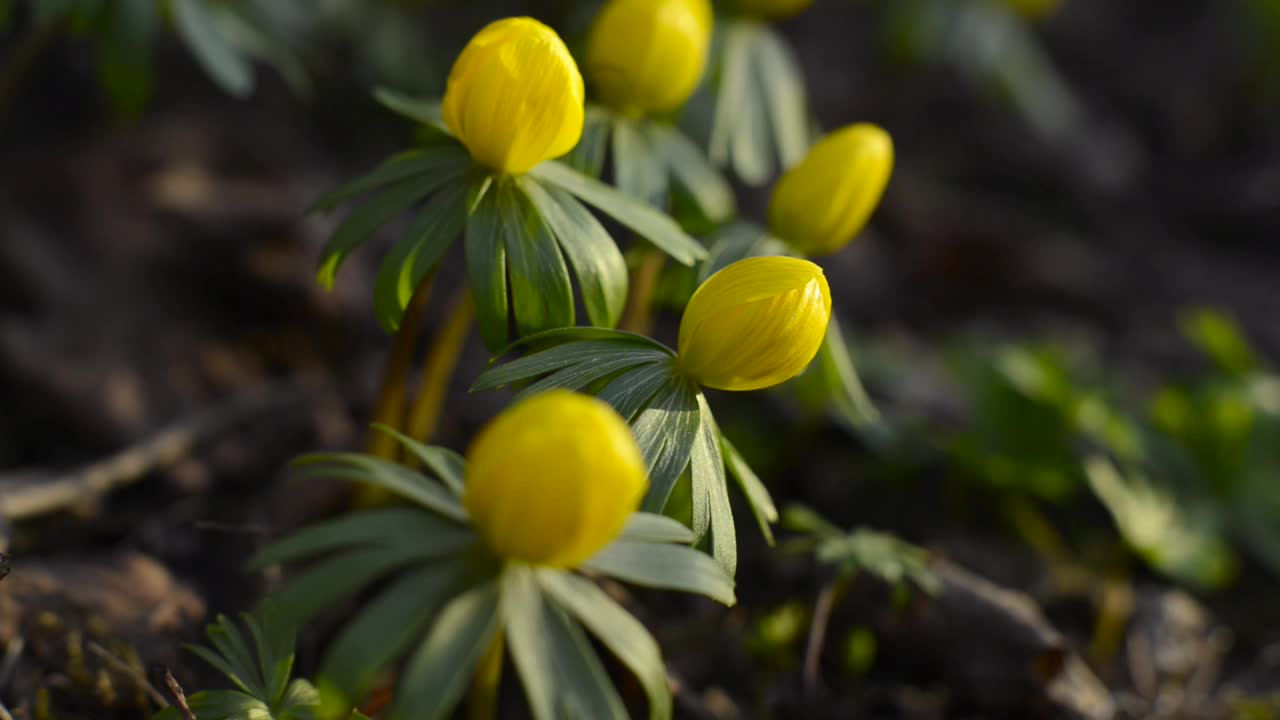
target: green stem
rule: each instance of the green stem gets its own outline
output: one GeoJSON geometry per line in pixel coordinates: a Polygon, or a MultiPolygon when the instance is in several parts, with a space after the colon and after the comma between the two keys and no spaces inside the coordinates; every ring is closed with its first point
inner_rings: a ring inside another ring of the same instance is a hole
{"type": "Polygon", "coordinates": [[[631,274],[628,302],[619,329],[643,335],[651,334],[653,322],[653,301],[666,259],[665,255],[657,249],[647,249],[643,254],[631,274]]]}
{"type": "Polygon", "coordinates": [[[464,284],[453,301],[444,326],[440,328],[429,349],[419,382],[416,396],[408,412],[406,426],[406,434],[418,441],[426,443],[430,441],[438,429],[440,420],[455,371],[475,317],[475,304],[469,287],[464,284]]]}
{"type": "Polygon", "coordinates": [[[498,697],[505,651],[504,635],[500,632],[495,637],[473,676],[468,705],[468,720],[493,720],[497,717],[498,697]]]}
{"type": "MultiPolygon", "coordinates": [[[[419,284],[405,311],[399,329],[395,334],[384,371],[380,392],[372,416],[372,421],[399,430],[404,429],[406,394],[406,381],[410,371],[414,353],[435,275],[434,271],[419,284]]],[[[395,439],[382,432],[371,428],[366,447],[368,454],[394,461],[398,454],[399,446],[395,439]]]]}

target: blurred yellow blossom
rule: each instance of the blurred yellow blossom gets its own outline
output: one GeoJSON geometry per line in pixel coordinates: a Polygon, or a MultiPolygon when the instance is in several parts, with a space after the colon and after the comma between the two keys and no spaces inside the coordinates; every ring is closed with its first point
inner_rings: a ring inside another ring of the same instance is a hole
{"type": "Polygon", "coordinates": [[[753,390],[777,385],[805,371],[823,342],[831,314],[831,294],[822,269],[810,261],[787,257],[772,256],[745,259],[732,264],[711,276],[696,290],[685,311],[679,332],[678,363],[687,375],[704,386],[726,390],[753,390]]]}
{"type": "Polygon", "coordinates": [[[511,174],[523,174],[541,162],[567,154],[578,142],[583,131],[585,94],[583,78],[565,44],[551,28],[531,18],[508,18],[491,23],[474,36],[457,59],[449,75],[443,106],[444,123],[465,144],[476,163],[511,174]]]}
{"type": "Polygon", "coordinates": [[[464,503],[475,527],[493,551],[504,558],[557,567],[575,567],[615,539],[644,496],[648,484],[645,463],[629,426],[605,401],[564,390],[553,390],[515,404],[481,431],[468,452],[464,503]]]}
{"type": "Polygon", "coordinates": [[[861,123],[838,130],[820,140],[802,161],[779,180],[773,192],[769,214],[771,231],[799,251],[812,256],[832,253],[844,247],[862,230],[879,203],[892,173],[895,150],[889,134],[878,126],[861,123]]]}
{"type": "Polygon", "coordinates": [[[590,32],[586,69],[594,91],[603,103],[625,114],[644,115],[665,112],[683,104],[696,88],[704,72],[710,45],[713,22],[713,13],[709,0],[610,0],[599,13],[590,32]]]}

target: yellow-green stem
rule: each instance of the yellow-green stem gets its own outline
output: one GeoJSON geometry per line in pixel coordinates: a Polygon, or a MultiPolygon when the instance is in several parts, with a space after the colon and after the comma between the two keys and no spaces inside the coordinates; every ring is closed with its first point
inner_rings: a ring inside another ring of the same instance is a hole
{"type": "Polygon", "coordinates": [[[500,631],[495,637],[473,676],[468,705],[468,720],[493,720],[497,717],[498,697],[505,651],[504,635],[500,631]]]}
{"type": "Polygon", "coordinates": [[[653,317],[653,302],[666,257],[662,252],[656,249],[646,249],[631,273],[628,302],[620,325],[620,329],[647,336],[652,331],[653,317]]]}
{"type": "Polygon", "coordinates": [[[438,429],[452,379],[475,317],[475,305],[469,288],[465,284],[454,299],[444,325],[440,328],[429,349],[419,382],[416,395],[407,415],[406,431],[409,436],[421,442],[429,442],[438,429]]]}
{"type": "MultiPolygon", "coordinates": [[[[378,397],[372,416],[372,422],[403,430],[405,421],[406,385],[435,274],[434,270],[422,282],[416,290],[409,303],[402,318],[400,327],[394,336],[393,344],[388,356],[378,397]]],[[[368,454],[391,460],[396,459],[399,449],[397,442],[385,433],[371,429],[366,446],[368,454]]]]}

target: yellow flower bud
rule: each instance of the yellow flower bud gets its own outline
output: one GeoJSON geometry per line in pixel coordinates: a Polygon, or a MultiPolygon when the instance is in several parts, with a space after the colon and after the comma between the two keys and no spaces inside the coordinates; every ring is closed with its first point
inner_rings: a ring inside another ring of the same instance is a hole
{"type": "Polygon", "coordinates": [[[837,131],[821,139],[800,163],[785,174],[775,187],[770,204],[770,227],[774,234],[803,253],[813,256],[835,252],[843,247],[860,232],[879,203],[892,172],[894,153],[892,140],[886,131],[874,125],[861,123],[837,131]]]}
{"type": "Polygon", "coordinates": [[[821,268],[810,261],[787,257],[772,256],[750,258],[731,264],[708,278],[694,293],[684,313],[679,334],[678,364],[688,376],[703,386],[734,391],[753,390],[777,385],[803,372],[815,356],[824,340],[831,314],[830,289],[821,268]]]}
{"type": "Polygon", "coordinates": [[[610,0],[596,18],[589,37],[587,60],[587,73],[592,83],[593,90],[603,103],[622,112],[641,115],[665,112],[681,105],[696,88],[703,75],[709,50],[713,23],[713,13],[709,0],[610,0]]]}
{"type": "Polygon", "coordinates": [[[606,402],[565,390],[552,390],[513,405],[480,432],[469,450],[464,503],[473,525],[494,552],[504,558],[557,567],[575,567],[617,537],[647,490],[646,464],[628,425],[606,402]]]}
{"type": "Polygon", "coordinates": [[[737,0],[737,6],[745,13],[762,17],[773,20],[784,19],[798,14],[812,5],[814,0],[737,0]]]}
{"type": "Polygon", "coordinates": [[[563,156],[575,147],[583,132],[585,91],[583,80],[575,62],[562,40],[550,27],[530,18],[509,18],[491,23],[474,36],[459,56],[450,73],[443,103],[443,116],[446,124],[468,149],[473,159],[483,166],[513,174],[525,173],[543,161],[563,156]]]}

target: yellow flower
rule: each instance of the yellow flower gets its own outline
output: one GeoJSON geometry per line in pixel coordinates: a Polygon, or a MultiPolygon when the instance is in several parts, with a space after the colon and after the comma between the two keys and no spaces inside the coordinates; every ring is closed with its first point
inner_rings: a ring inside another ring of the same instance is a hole
{"type": "Polygon", "coordinates": [[[710,277],[697,289],[686,308],[680,328],[678,362],[687,375],[703,386],[734,391],[759,389],[779,384],[805,371],[823,342],[831,314],[830,289],[821,268],[809,261],[787,257],[772,256],[747,259],[731,264],[710,277]]]}
{"type": "Polygon", "coordinates": [[[488,25],[473,37],[456,61],[449,76],[443,106],[444,122],[469,150],[473,159],[483,166],[513,174],[524,173],[540,163],[567,154],[578,143],[584,127],[584,82],[575,62],[562,40],[552,29],[531,18],[507,18],[488,25]]]}
{"type": "Polygon", "coordinates": [[[835,252],[843,247],[860,232],[879,203],[892,172],[894,153],[892,140],[886,131],[874,125],[862,123],[846,127],[823,138],[810,151],[803,161],[785,174],[775,187],[770,204],[770,226],[773,233],[800,251],[811,256],[835,252]]]}
{"type": "Polygon", "coordinates": [[[590,32],[586,68],[595,92],[606,105],[625,113],[641,115],[665,112],[683,104],[701,80],[707,62],[713,23],[713,14],[709,0],[610,0],[597,17],[590,32]]]}
{"type": "Polygon", "coordinates": [[[815,0],[737,0],[737,6],[745,13],[775,20],[781,19],[796,15],[808,8],[815,0]]]}
{"type": "Polygon", "coordinates": [[[616,537],[645,494],[648,485],[644,460],[628,425],[606,402],[565,390],[553,390],[513,405],[481,431],[469,450],[464,504],[476,529],[499,556],[540,565],[571,568],[590,557],[616,537]]]}

